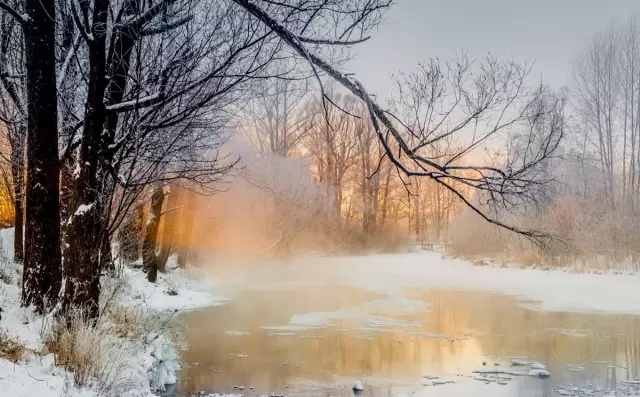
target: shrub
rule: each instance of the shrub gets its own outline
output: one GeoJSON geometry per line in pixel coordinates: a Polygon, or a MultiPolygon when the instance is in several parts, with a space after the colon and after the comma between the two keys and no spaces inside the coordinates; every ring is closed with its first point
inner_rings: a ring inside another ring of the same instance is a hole
{"type": "Polygon", "coordinates": [[[73,385],[77,387],[89,387],[98,391],[99,395],[110,397],[123,396],[133,391],[163,389],[165,381],[173,381],[174,372],[179,368],[178,359],[172,341],[181,335],[181,325],[170,315],[159,315],[142,306],[125,307],[111,304],[116,293],[117,287],[107,288],[108,297],[103,294],[100,299],[106,301],[97,320],[90,320],[83,311],[73,311],[64,318],[57,319],[43,331],[45,354],[54,353],[57,365],[61,365],[70,372],[73,385]]]}
{"type": "Polygon", "coordinates": [[[5,359],[14,363],[19,362],[22,358],[26,350],[25,346],[23,345],[17,340],[8,335],[5,330],[0,330],[0,359],[5,359]]]}

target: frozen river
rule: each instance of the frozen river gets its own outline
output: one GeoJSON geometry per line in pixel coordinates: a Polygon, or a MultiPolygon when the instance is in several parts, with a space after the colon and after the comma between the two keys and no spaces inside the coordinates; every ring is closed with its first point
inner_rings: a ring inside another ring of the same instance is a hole
{"type": "Polygon", "coordinates": [[[604,395],[608,392],[634,395],[640,355],[640,317],[634,314],[640,304],[638,293],[640,281],[637,275],[584,275],[528,270],[477,268],[460,261],[442,260],[433,253],[382,256],[301,260],[287,264],[269,263],[246,265],[237,262],[216,265],[212,270],[217,279],[216,288],[231,300],[225,305],[184,314],[188,326],[186,337],[190,346],[181,357],[190,365],[181,372],[177,395],[184,396],[201,392],[301,396],[352,396],[351,386],[357,378],[365,384],[364,396],[517,396],[604,395]],[[530,371],[544,364],[551,377],[530,376],[530,371]]]}

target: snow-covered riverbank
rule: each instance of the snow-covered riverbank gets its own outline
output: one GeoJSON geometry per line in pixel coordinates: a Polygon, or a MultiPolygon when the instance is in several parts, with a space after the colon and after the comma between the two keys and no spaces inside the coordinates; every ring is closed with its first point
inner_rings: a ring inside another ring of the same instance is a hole
{"type": "MultiPolygon", "coordinates": [[[[90,397],[115,394],[119,396],[151,397],[153,389],[176,381],[176,372],[179,368],[176,346],[169,333],[164,334],[162,326],[149,326],[150,332],[137,340],[131,335],[110,335],[107,339],[100,337],[100,346],[93,347],[109,361],[104,368],[114,367],[103,372],[109,379],[95,380],[94,384],[82,388],[74,387],[73,375],[57,364],[53,353],[47,354],[43,338],[52,322],[51,318],[35,315],[31,308],[20,308],[20,268],[14,264],[11,255],[13,230],[2,230],[0,234],[0,262],[4,281],[0,280],[0,306],[2,310],[0,322],[0,339],[15,341],[25,349],[17,363],[0,357],[0,395],[16,397],[68,397],[90,397]],[[119,387],[109,391],[107,383],[112,381],[121,383],[119,387]]],[[[152,318],[158,317],[179,311],[223,304],[225,299],[211,293],[211,286],[204,282],[198,282],[190,270],[175,270],[159,276],[157,284],[147,282],[141,270],[125,268],[117,279],[103,279],[106,297],[115,312],[121,310],[152,318]]]]}
{"type": "Polygon", "coordinates": [[[443,258],[442,253],[430,252],[361,256],[328,257],[315,259],[307,263],[304,272],[314,273],[306,278],[320,281],[324,278],[343,284],[395,296],[408,289],[462,289],[501,293],[520,300],[529,307],[540,310],[594,313],[640,314],[640,275],[631,273],[606,274],[572,273],[565,269],[549,270],[510,268],[502,268],[487,266],[475,266],[467,260],[443,258]]]}

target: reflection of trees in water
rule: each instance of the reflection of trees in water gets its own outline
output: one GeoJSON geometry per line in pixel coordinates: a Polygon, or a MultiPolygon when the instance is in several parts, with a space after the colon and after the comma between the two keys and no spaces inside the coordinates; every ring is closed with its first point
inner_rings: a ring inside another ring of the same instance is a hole
{"type": "Polygon", "coordinates": [[[323,382],[332,382],[335,374],[349,378],[373,376],[419,383],[423,375],[430,373],[469,373],[486,361],[488,365],[507,356],[526,356],[549,365],[553,378],[546,380],[524,378],[519,380],[518,395],[552,396],[556,385],[577,384],[592,384],[606,387],[617,383],[618,379],[631,379],[638,374],[638,319],[630,316],[602,316],[550,313],[525,309],[515,300],[496,294],[453,291],[414,292],[407,294],[410,298],[430,302],[430,312],[413,315],[393,316],[397,319],[422,322],[421,327],[385,328],[388,332],[356,331],[342,332],[340,328],[356,328],[361,325],[357,321],[341,320],[339,326],[298,333],[294,336],[274,336],[267,333],[283,331],[261,329],[262,325],[285,325],[293,314],[329,311],[355,306],[380,297],[368,292],[330,287],[324,288],[311,287],[303,290],[254,292],[234,300],[227,306],[186,315],[191,325],[187,335],[192,347],[183,357],[187,362],[198,362],[199,366],[185,370],[180,384],[183,391],[211,390],[228,391],[235,384],[255,387],[260,391],[281,390],[286,383],[302,379],[313,379],[323,382]],[[575,327],[568,320],[573,318],[586,321],[597,331],[597,351],[593,360],[610,362],[626,367],[607,371],[607,365],[589,363],[585,372],[566,371],[566,362],[558,359],[558,343],[567,344],[561,355],[573,353],[578,357],[589,355],[596,349],[592,337],[578,343],[568,343],[570,335],[554,333],[553,329],[565,324],[568,328],[575,327]],[[232,336],[224,334],[225,330],[252,331],[250,336],[232,336]],[[235,358],[234,353],[249,354],[247,359],[235,358]],[[472,331],[474,335],[466,339],[465,333],[472,331]],[[209,368],[221,370],[214,375],[209,368]]]}

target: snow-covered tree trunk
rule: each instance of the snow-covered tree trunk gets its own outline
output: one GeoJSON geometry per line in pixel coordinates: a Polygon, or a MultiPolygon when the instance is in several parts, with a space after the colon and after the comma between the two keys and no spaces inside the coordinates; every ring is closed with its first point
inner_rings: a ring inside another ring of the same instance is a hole
{"type": "Polygon", "coordinates": [[[82,141],[79,148],[78,174],[74,176],[73,199],[75,211],[69,221],[68,243],[69,247],[68,254],[65,258],[65,282],[63,304],[66,310],[71,307],[82,308],[90,317],[97,317],[100,288],[100,253],[105,231],[101,200],[98,194],[102,185],[98,178],[98,165],[100,144],[106,117],[106,110],[104,104],[104,95],[106,87],[106,26],[110,0],[96,0],[93,8],[91,34],[93,38],[88,45],[90,70],[86,111],[84,120],[82,141]]]}
{"type": "Polygon", "coordinates": [[[51,17],[56,14],[54,1],[25,0],[25,9],[28,17],[23,21],[26,59],[28,120],[27,125],[27,159],[24,268],[22,302],[25,306],[34,305],[42,312],[55,305],[61,282],[60,230],[59,209],[59,178],[56,83],[55,72],[55,20],[51,17]]]}

